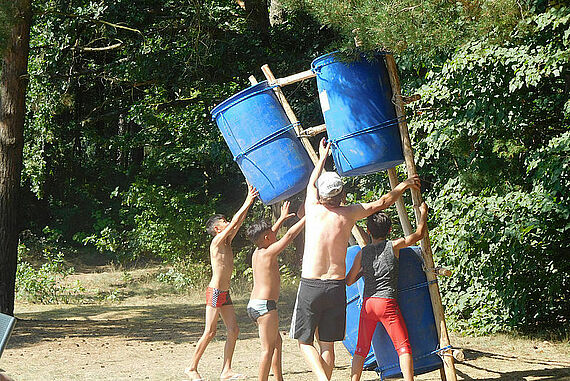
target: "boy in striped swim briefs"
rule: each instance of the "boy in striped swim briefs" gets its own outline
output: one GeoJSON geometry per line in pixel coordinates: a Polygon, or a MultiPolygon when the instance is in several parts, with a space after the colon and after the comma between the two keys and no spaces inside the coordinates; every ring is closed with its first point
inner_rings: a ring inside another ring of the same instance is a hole
{"type": "Polygon", "coordinates": [[[271,367],[277,381],[282,381],[282,340],[278,329],[279,325],[277,306],[280,290],[280,278],[278,256],[304,228],[305,219],[302,215],[300,220],[292,226],[282,238],[277,240],[276,233],[284,220],[295,215],[289,213],[289,202],[285,202],[281,209],[281,216],[272,227],[267,221],[262,220],[250,226],[246,232],[249,239],[257,246],[253,254],[252,261],[254,284],[247,310],[249,316],[258,326],[262,349],[258,374],[258,380],[263,381],[268,380],[271,367]]]}
{"type": "Polygon", "coordinates": [[[195,381],[204,381],[197,369],[198,364],[206,348],[211,341],[215,337],[218,319],[221,316],[227,330],[226,344],[224,350],[224,361],[220,377],[221,381],[245,379],[245,375],[234,373],[231,368],[231,363],[239,331],[235,312],[229,292],[231,276],[233,271],[234,257],[231,244],[246,217],[248,210],[258,196],[258,191],[248,184],[248,194],[241,208],[237,212],[229,223],[223,215],[218,214],[209,218],[206,224],[206,231],[213,236],[210,246],[210,257],[212,269],[212,277],[206,291],[206,302],[205,325],[204,331],[197,343],[196,348],[189,367],[184,372],[189,379],[195,381]]]}

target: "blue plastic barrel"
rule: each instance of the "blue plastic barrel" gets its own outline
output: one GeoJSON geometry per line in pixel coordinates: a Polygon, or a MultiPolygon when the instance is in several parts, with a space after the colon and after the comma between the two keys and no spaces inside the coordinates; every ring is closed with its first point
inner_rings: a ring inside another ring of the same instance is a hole
{"type": "MultiPolygon", "coordinates": [[[[400,250],[399,263],[398,301],[402,315],[406,323],[411,346],[414,365],[414,371],[416,375],[432,371],[440,368],[444,365],[436,352],[439,347],[437,332],[428,287],[428,283],[422,267],[421,252],[419,247],[409,247],[400,250]]],[[[393,344],[382,324],[378,324],[372,339],[372,346],[377,364],[376,371],[383,377],[402,377],[397,353],[394,348],[393,344]]]]}
{"type": "MultiPolygon", "coordinates": [[[[362,296],[364,288],[364,280],[361,278],[352,285],[346,287],[346,327],[345,336],[343,343],[348,352],[353,356],[356,348],[358,335],[359,322],[360,312],[362,304],[362,296]]],[[[355,256],[360,250],[360,246],[356,245],[348,247],[346,258],[346,274],[351,269],[355,256]]],[[[372,346],[364,362],[364,369],[374,369],[376,366],[376,362],[372,346]]]]}
{"type": "Polygon", "coordinates": [[[367,174],[394,167],[404,162],[398,125],[398,120],[392,100],[392,93],[388,74],[382,54],[377,54],[370,60],[364,58],[359,61],[349,63],[340,61],[336,52],[316,58],[312,63],[312,69],[316,74],[319,96],[329,139],[332,143],[332,154],[338,173],[343,176],[354,176],[367,174]]]}
{"type": "Polygon", "coordinates": [[[307,153],[293,130],[295,126],[291,124],[287,116],[270,85],[265,81],[248,88],[234,95],[218,105],[211,112],[213,117],[237,163],[249,183],[258,189],[261,200],[266,204],[271,204],[284,200],[305,189],[314,166],[307,153]]]}

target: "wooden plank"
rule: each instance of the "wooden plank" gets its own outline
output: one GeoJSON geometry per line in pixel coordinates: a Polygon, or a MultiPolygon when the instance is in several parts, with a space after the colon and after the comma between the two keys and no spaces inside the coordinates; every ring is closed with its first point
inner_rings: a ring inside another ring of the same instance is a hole
{"type": "MultiPolygon", "coordinates": [[[[401,87],[396,65],[393,55],[387,53],[385,58],[392,88],[393,98],[397,116],[400,120],[399,125],[400,133],[402,141],[402,145],[408,176],[413,176],[417,174],[407,123],[405,119],[405,113],[401,95],[401,87]]],[[[425,273],[429,283],[430,281],[429,291],[440,344],[440,349],[450,345],[443,309],[439,287],[436,282],[432,283],[430,282],[437,278],[433,272],[429,271],[425,273]]],[[[428,231],[421,242],[422,252],[424,259],[426,268],[434,268],[433,256],[428,231]]],[[[457,381],[457,379],[453,356],[445,355],[443,357],[445,377],[448,381],[457,381]]],[[[412,197],[416,219],[418,224],[420,215],[418,207],[422,202],[421,192],[416,190],[412,190],[412,197]]]]}
{"type": "Polygon", "coordinates": [[[315,74],[312,70],[309,70],[299,73],[286,77],[278,79],[275,80],[275,83],[280,86],[285,86],[291,84],[308,79],[316,77],[316,72],[315,74]]]}
{"type": "Polygon", "coordinates": [[[301,137],[312,137],[326,131],[326,124],[323,124],[316,126],[305,129],[301,131],[301,137]]]}

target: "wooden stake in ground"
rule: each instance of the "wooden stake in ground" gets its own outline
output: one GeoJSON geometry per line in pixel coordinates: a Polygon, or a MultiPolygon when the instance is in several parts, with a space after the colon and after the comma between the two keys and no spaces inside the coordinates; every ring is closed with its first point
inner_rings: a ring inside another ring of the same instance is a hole
{"type": "MultiPolygon", "coordinates": [[[[413,176],[417,174],[413,153],[402,100],[400,82],[394,58],[391,54],[387,54],[385,58],[392,88],[393,98],[397,116],[399,119],[399,126],[406,167],[408,176],[413,176]]],[[[436,326],[439,338],[440,348],[446,347],[450,345],[439,288],[437,283],[432,281],[436,280],[435,274],[427,270],[426,275],[427,279],[430,283],[429,287],[430,297],[433,309],[436,326]]],[[[445,378],[449,381],[456,381],[457,379],[453,356],[450,355],[451,351],[443,351],[444,373],[441,378],[445,378]]],[[[426,268],[433,269],[434,265],[429,234],[426,232],[425,238],[421,240],[422,253],[426,268]]],[[[416,219],[419,223],[419,212],[418,207],[422,202],[421,192],[412,189],[412,197],[416,219]]]]}

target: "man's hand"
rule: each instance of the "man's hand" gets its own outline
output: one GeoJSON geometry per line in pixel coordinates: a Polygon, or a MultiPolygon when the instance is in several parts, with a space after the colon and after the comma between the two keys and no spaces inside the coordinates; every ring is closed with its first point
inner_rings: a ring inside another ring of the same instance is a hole
{"type": "Polygon", "coordinates": [[[248,194],[246,198],[245,204],[251,205],[259,195],[259,194],[258,190],[254,187],[252,185],[248,184],[248,194]]]}
{"type": "Polygon", "coordinates": [[[405,179],[404,183],[406,186],[406,188],[411,188],[415,189],[419,191],[421,186],[421,181],[418,175],[413,175],[415,176],[409,177],[406,181],[405,179]]]}
{"type": "Polygon", "coordinates": [[[286,201],[282,204],[281,209],[281,213],[279,219],[284,220],[291,218],[295,216],[295,213],[289,213],[290,203],[289,201],[286,201]]]}
{"type": "Polygon", "coordinates": [[[328,144],[323,136],[319,144],[319,158],[321,159],[328,156],[331,144],[331,143],[329,140],[328,144]]]}

